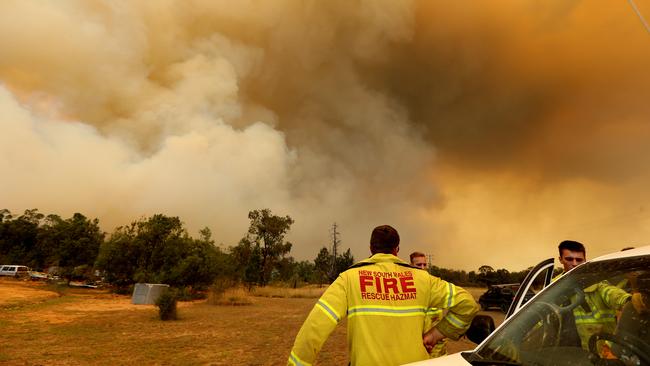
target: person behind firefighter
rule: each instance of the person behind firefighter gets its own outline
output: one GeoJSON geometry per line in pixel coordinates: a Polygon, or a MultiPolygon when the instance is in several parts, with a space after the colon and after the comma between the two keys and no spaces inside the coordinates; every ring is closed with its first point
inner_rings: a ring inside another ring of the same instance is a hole
{"type": "Polygon", "coordinates": [[[409,256],[410,262],[411,265],[420,269],[426,270],[427,266],[427,261],[426,256],[425,254],[421,252],[415,251],[416,252],[412,252],[409,256]]]}
{"type": "MultiPolygon", "coordinates": [[[[602,281],[583,289],[585,295],[584,302],[572,310],[580,345],[583,349],[588,350],[588,341],[593,334],[602,332],[613,333],[616,328],[617,314],[630,299],[631,295],[618,287],[613,285],[606,281],[602,281]]],[[[570,240],[565,240],[558,245],[559,255],[559,260],[563,267],[563,271],[552,280],[555,280],[570,270],[580,265],[586,261],[586,249],[582,243],[570,240]]],[[[609,352],[607,344],[599,344],[599,354],[606,356],[609,352]]]]}
{"type": "MultiPolygon", "coordinates": [[[[413,266],[426,271],[427,266],[427,262],[426,255],[421,252],[416,251],[409,254],[410,264],[413,266]]],[[[443,313],[442,309],[432,309],[432,310],[425,319],[425,330],[431,329],[442,317],[443,313]]],[[[447,339],[445,338],[435,344],[429,353],[431,358],[435,358],[443,356],[447,354],[447,339]]]]}
{"type": "Polygon", "coordinates": [[[288,365],[312,365],[325,341],[338,324],[347,316],[347,337],[351,365],[396,365],[429,359],[428,351],[440,340],[446,337],[455,340],[464,334],[479,308],[471,295],[461,288],[414,268],[397,257],[400,241],[398,232],[390,226],[385,225],[374,228],[370,240],[370,257],[357,263],[342,273],[326,290],[311,311],[298,333],[288,359],[288,365]],[[432,328],[425,333],[425,319],[432,310],[447,309],[447,314],[432,328]]]}

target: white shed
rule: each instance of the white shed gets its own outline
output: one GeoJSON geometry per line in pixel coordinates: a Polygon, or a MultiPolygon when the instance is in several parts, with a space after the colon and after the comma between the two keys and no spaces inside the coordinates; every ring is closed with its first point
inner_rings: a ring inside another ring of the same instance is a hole
{"type": "Polygon", "coordinates": [[[151,305],[155,303],[158,298],[162,293],[166,289],[170,286],[166,284],[159,284],[137,283],[134,288],[132,299],[132,304],[147,304],[151,305]]]}

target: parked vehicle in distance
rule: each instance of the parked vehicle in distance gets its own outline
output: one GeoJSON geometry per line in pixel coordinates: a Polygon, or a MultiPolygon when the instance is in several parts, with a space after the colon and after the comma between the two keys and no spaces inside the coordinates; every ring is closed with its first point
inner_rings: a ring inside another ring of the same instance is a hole
{"type": "Polygon", "coordinates": [[[51,279],[51,276],[48,274],[44,272],[32,271],[30,271],[30,279],[33,281],[40,281],[38,280],[46,281],[51,279]]]}
{"type": "Polygon", "coordinates": [[[0,276],[9,276],[17,278],[22,277],[30,277],[30,271],[29,267],[21,265],[2,265],[0,268],[0,276]]]}
{"type": "MultiPolygon", "coordinates": [[[[512,303],[516,293],[518,291],[520,284],[516,283],[511,284],[505,284],[491,285],[486,292],[479,297],[479,303],[482,310],[487,310],[491,308],[499,308],[502,312],[507,313],[509,308],[512,303]]],[[[528,290],[524,298],[524,302],[530,300],[535,294],[532,290],[528,290]]]]}
{"type": "Polygon", "coordinates": [[[490,334],[488,326],[477,324],[487,331],[474,333],[489,334],[486,338],[476,340],[481,343],[473,350],[409,364],[409,366],[527,365],[544,366],[604,366],[608,365],[627,366],[650,366],[650,313],[645,306],[650,303],[650,245],[604,255],[576,267],[551,283],[554,259],[548,259],[533,269],[522,283],[504,322],[490,334]],[[581,315],[575,315],[574,310],[579,307],[585,309],[588,302],[585,293],[593,290],[594,286],[615,287],[637,296],[638,302],[630,301],[625,304],[616,319],[616,329],[607,331],[603,330],[584,335],[589,337],[586,343],[581,341],[574,321],[581,315]],[[540,291],[527,303],[523,304],[523,294],[542,278],[547,286],[540,291]]]}

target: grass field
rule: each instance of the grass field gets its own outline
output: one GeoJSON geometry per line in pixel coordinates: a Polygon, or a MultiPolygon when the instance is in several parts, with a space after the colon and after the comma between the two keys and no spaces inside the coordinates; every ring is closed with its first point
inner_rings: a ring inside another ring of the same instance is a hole
{"type": "MultiPolygon", "coordinates": [[[[155,365],[285,365],[295,335],[323,289],[308,289],[307,294],[285,289],[277,290],[266,289],[258,296],[250,298],[251,306],[210,306],[207,301],[181,302],[178,308],[179,320],[163,322],[158,319],[157,307],[150,305],[132,305],[129,296],[114,295],[105,291],[89,289],[56,289],[39,283],[0,279],[0,365],[122,365],[126,364],[155,365]]],[[[323,347],[316,365],[344,365],[348,363],[345,325],[338,327],[323,347]]],[[[474,344],[466,340],[450,343],[449,350],[453,352],[473,348],[474,344]]],[[[491,313],[499,323],[503,316],[491,313]]],[[[475,296],[483,290],[475,290],[475,296]]]]}

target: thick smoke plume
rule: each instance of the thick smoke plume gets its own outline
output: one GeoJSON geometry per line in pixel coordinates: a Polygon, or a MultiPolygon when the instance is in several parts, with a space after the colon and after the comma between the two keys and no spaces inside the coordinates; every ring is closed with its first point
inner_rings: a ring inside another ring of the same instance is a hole
{"type": "MultiPolygon", "coordinates": [[[[433,254],[436,265],[469,269],[485,264],[518,270],[554,253],[558,241],[568,236],[586,242],[590,256],[644,242],[650,231],[646,214],[650,128],[647,98],[650,87],[650,38],[627,2],[537,1],[291,1],[81,1],[31,2],[10,0],[0,3],[0,167],[2,174],[0,205],[17,212],[32,207],[65,215],[77,211],[100,218],[106,230],[156,212],[181,216],[192,232],[209,225],[217,241],[231,246],[246,233],[248,210],[267,207],[296,219],[291,238],[297,259],[312,259],[328,239],[329,225],[338,222],[346,246],[359,258],[366,255],[370,230],[378,224],[392,224],[402,233],[402,255],[416,249],[433,254]]],[[[638,2],[640,11],[650,11],[650,3],[638,2]]]]}

